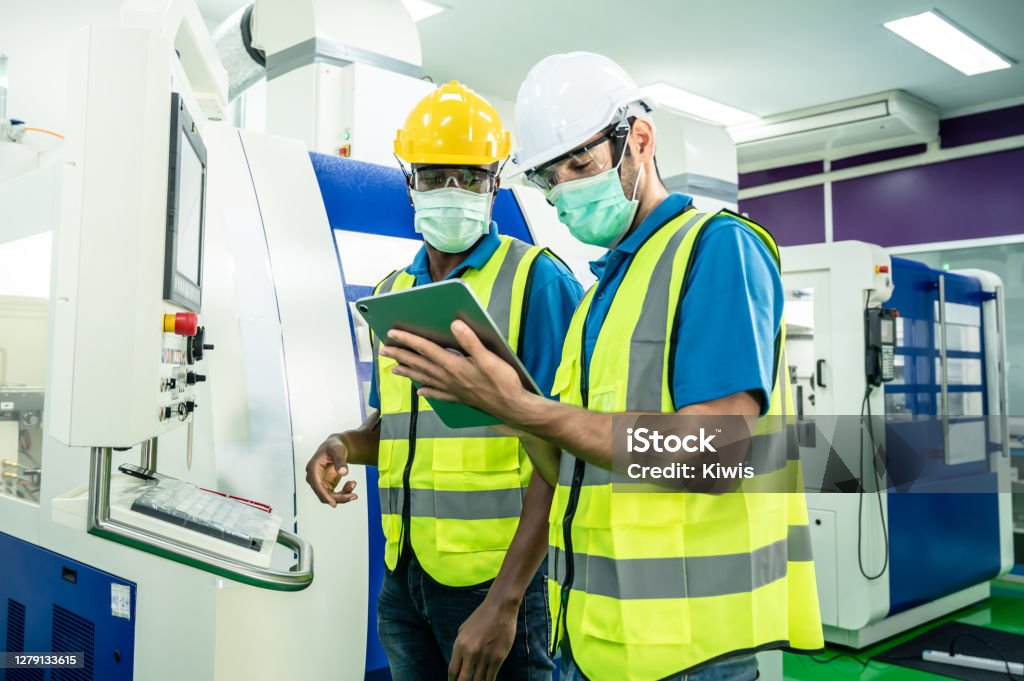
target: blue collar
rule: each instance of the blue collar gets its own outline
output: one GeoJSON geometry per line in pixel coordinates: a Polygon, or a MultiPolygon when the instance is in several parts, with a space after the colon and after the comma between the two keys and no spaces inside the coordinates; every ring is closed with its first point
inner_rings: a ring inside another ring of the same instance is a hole
{"type": "Polygon", "coordinates": [[[692,197],[681,193],[672,193],[667,197],[619,244],[613,249],[608,251],[599,258],[589,263],[591,271],[599,280],[602,276],[611,258],[621,259],[635,254],[642,244],[656,231],[671,219],[692,204],[692,197]]]}
{"type": "MultiPolygon", "coordinates": [[[[481,238],[473,247],[463,261],[447,275],[445,279],[457,278],[466,270],[470,268],[478,270],[482,269],[498,249],[501,243],[496,222],[491,221],[488,233],[481,238]]],[[[415,277],[418,286],[432,281],[430,273],[426,245],[423,245],[417,253],[412,263],[404,271],[415,277]]]]}

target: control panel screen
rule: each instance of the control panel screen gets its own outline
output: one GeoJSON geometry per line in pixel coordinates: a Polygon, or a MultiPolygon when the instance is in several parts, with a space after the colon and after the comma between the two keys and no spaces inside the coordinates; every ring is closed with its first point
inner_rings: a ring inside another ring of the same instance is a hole
{"type": "Polygon", "coordinates": [[[204,175],[203,165],[184,132],[179,131],[179,144],[181,149],[176,209],[177,219],[177,237],[175,265],[178,274],[184,277],[197,286],[200,284],[200,276],[204,175]]]}
{"type": "Polygon", "coordinates": [[[178,93],[172,93],[170,143],[168,161],[168,181],[164,284],[164,298],[190,311],[200,311],[201,301],[206,173],[206,149],[196,124],[178,93]]]}

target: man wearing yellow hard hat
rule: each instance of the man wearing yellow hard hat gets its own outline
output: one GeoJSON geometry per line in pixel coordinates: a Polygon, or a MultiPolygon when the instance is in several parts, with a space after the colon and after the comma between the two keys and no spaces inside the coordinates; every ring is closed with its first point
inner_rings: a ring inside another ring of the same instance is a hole
{"type": "MultiPolygon", "coordinates": [[[[537,475],[519,440],[486,428],[448,429],[417,394],[410,380],[391,372],[395,362],[377,354],[380,339],[374,339],[374,369],[369,403],[374,412],[359,429],[329,436],[307,465],[307,481],[323,503],[333,506],[356,499],[353,480],[334,491],[352,463],[378,466],[387,571],[379,600],[378,632],[396,681],[549,679],[553,665],[547,653],[550,632],[543,560],[547,543],[547,518],[554,489],[537,475]]],[[[412,110],[395,140],[395,155],[412,166],[404,170],[415,214],[415,228],[426,242],[408,268],[395,271],[376,286],[375,294],[395,291],[458,277],[472,288],[541,388],[550,393],[560,348],[582,290],[570,271],[546,250],[500,234],[490,217],[499,184],[500,165],[510,152],[510,136],[493,106],[466,86],[453,81],[436,89],[412,110]]]]}

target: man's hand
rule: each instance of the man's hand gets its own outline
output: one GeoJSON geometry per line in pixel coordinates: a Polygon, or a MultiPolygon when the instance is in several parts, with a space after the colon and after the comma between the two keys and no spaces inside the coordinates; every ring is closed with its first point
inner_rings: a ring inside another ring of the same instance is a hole
{"type": "Polygon", "coordinates": [[[347,451],[339,435],[335,434],[328,437],[320,446],[306,466],[306,481],[321,502],[330,505],[333,509],[339,503],[347,503],[359,498],[353,491],[357,483],[352,480],[346,482],[339,492],[334,491],[341,479],[348,474],[347,451]]]}
{"type": "Polygon", "coordinates": [[[384,345],[379,354],[396,360],[399,365],[392,368],[393,373],[410,378],[423,386],[418,392],[422,396],[467,404],[497,416],[507,415],[509,406],[516,400],[529,395],[522,386],[518,375],[513,367],[485,347],[474,332],[464,322],[456,320],[451,326],[454,336],[466,354],[461,356],[417,335],[393,329],[387,336],[402,347],[384,345]]]}
{"type": "Polygon", "coordinates": [[[489,593],[485,600],[460,627],[453,651],[448,673],[448,681],[494,681],[514,642],[516,630],[518,607],[495,604],[489,593]]]}

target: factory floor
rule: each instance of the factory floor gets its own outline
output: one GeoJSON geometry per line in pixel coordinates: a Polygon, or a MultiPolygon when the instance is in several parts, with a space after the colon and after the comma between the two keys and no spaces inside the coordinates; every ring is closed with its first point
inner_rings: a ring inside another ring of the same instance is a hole
{"type": "Polygon", "coordinates": [[[874,655],[916,636],[929,628],[948,621],[958,621],[1024,635],[1024,581],[999,580],[992,583],[991,598],[963,609],[898,636],[862,650],[855,650],[831,645],[826,652],[813,658],[800,655],[784,654],[784,678],[788,680],[853,679],[868,680],[885,679],[889,681],[921,681],[948,678],[920,671],[870,660],[874,655]]]}

